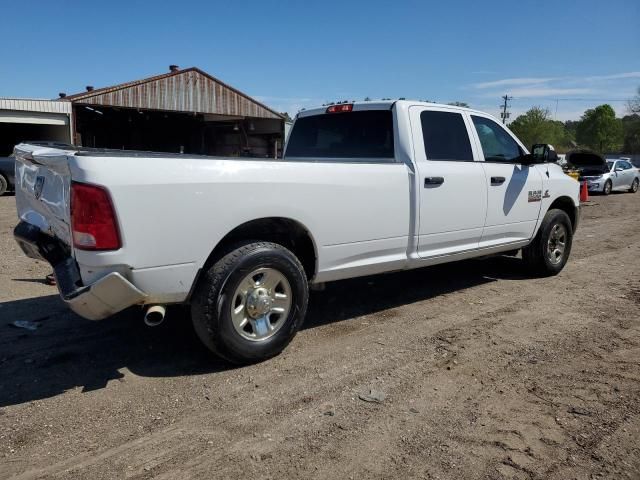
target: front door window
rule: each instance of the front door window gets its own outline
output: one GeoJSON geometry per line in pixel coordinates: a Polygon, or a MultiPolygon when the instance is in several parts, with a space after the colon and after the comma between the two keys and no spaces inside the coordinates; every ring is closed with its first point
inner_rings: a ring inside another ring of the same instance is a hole
{"type": "Polygon", "coordinates": [[[485,161],[490,162],[504,162],[513,163],[523,154],[519,146],[511,136],[497,123],[487,118],[475,116],[471,116],[478,135],[482,148],[485,161]]]}

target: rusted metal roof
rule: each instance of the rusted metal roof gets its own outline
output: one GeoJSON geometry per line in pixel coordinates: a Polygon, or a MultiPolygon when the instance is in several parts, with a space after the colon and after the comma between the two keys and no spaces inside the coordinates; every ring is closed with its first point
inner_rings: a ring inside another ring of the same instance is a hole
{"type": "Polygon", "coordinates": [[[197,68],[192,67],[148,78],[67,96],[60,101],[69,101],[75,104],[96,105],[181,112],[190,112],[249,117],[282,119],[282,116],[270,108],[197,68]]]}
{"type": "Polygon", "coordinates": [[[71,113],[71,105],[68,103],[60,102],[55,100],[37,99],[13,98],[0,98],[0,110],[22,111],[29,112],[67,114],[67,115],[71,113]]]}

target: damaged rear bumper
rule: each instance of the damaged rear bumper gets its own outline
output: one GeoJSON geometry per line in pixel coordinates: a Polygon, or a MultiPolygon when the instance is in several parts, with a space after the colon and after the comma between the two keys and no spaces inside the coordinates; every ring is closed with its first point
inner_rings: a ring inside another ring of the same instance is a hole
{"type": "Polygon", "coordinates": [[[89,320],[100,320],[108,317],[130,306],[142,303],[147,296],[127,280],[120,273],[112,272],[91,285],[79,288],[67,295],[61,294],[63,301],[77,314],[89,320]]]}
{"type": "Polygon", "coordinates": [[[43,259],[52,265],[56,278],[59,292],[62,299],[75,313],[89,320],[98,320],[106,318],[132,305],[143,303],[147,296],[119,273],[115,272],[110,273],[90,285],[84,285],[76,261],[71,255],[69,247],[55,238],[45,234],[37,227],[25,222],[20,222],[14,230],[14,237],[26,255],[32,258],[43,259]]]}

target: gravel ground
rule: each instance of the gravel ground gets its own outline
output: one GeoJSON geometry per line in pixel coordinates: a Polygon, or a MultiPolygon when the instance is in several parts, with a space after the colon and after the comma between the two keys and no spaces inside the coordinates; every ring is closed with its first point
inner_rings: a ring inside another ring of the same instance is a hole
{"type": "Polygon", "coordinates": [[[283,355],[259,365],[236,369],[212,357],[200,346],[184,314],[176,311],[160,328],[145,328],[139,311],[128,311],[107,321],[90,323],[66,311],[53,288],[42,283],[48,266],[23,257],[10,236],[15,220],[14,197],[0,197],[0,477],[25,479],[202,478],[296,478],[555,479],[640,478],[640,205],[640,195],[618,194],[594,198],[584,208],[570,263],[558,277],[529,279],[518,258],[501,257],[334,283],[312,294],[307,324],[283,355]],[[34,332],[9,326],[14,320],[37,320],[41,327],[34,332]],[[372,388],[380,403],[361,400],[372,388]]]}

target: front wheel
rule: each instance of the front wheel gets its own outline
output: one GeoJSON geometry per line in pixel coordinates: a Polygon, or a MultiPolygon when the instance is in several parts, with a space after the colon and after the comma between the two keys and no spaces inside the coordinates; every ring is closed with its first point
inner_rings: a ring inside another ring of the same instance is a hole
{"type": "Polygon", "coordinates": [[[558,274],[564,267],[569,257],[572,245],[573,230],[571,222],[566,212],[558,209],[552,209],[547,212],[544,217],[538,232],[532,243],[523,249],[523,260],[534,273],[543,276],[550,276],[558,274]]]}
{"type": "Polygon", "coordinates": [[[604,195],[608,195],[611,193],[612,189],[612,182],[609,180],[607,180],[604,185],[603,189],[603,193],[604,195]]]}
{"type": "Polygon", "coordinates": [[[268,242],[250,242],[240,245],[214,263],[203,275],[194,292],[192,304],[192,319],[197,336],[211,351],[233,363],[244,364],[259,362],[279,354],[295,336],[305,316],[308,302],[308,284],[302,265],[292,252],[280,245],[268,242]]]}
{"type": "Polygon", "coordinates": [[[638,178],[636,178],[632,183],[630,188],[629,191],[631,193],[636,193],[638,190],[640,182],[638,178]]]}

